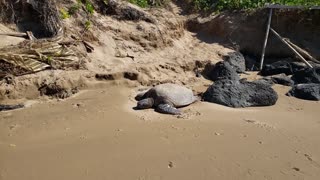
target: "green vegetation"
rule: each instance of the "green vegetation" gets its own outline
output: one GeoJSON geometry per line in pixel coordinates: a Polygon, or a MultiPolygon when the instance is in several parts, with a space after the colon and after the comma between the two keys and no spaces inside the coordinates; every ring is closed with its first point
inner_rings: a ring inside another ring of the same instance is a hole
{"type": "Polygon", "coordinates": [[[70,17],[70,14],[68,13],[69,12],[64,9],[60,9],[60,16],[62,19],[66,19],[70,17]]]}
{"type": "MultiPolygon", "coordinates": [[[[285,5],[296,5],[313,6],[320,5],[320,0],[185,0],[190,6],[192,10],[199,11],[219,10],[249,9],[261,7],[265,5],[267,3],[277,3],[285,5]]],[[[159,6],[163,6],[167,4],[170,0],[128,0],[130,3],[135,4],[141,7],[159,6]]]]}
{"type": "Polygon", "coordinates": [[[167,5],[170,0],[126,0],[131,3],[139,6],[143,8],[150,7],[163,7],[167,5]]]}
{"type": "Polygon", "coordinates": [[[210,10],[220,10],[249,9],[261,7],[265,5],[267,3],[277,3],[285,5],[296,5],[313,6],[320,5],[320,0],[189,0],[191,5],[193,6],[194,10],[200,11],[201,10],[207,11],[210,10]]]}
{"type": "Polygon", "coordinates": [[[85,8],[88,13],[93,14],[94,12],[94,8],[91,1],[90,0],[86,0],[84,4],[85,4],[85,8]]]}
{"type": "Polygon", "coordinates": [[[60,15],[62,19],[66,19],[71,17],[72,16],[77,14],[82,7],[87,13],[87,17],[84,20],[82,24],[83,24],[85,30],[89,30],[90,29],[92,24],[90,20],[90,16],[94,13],[94,7],[91,1],[89,0],[77,0],[77,3],[74,4],[66,10],[67,9],[60,9],[60,15]]]}
{"type": "Polygon", "coordinates": [[[144,7],[149,7],[149,5],[150,5],[148,0],[128,0],[130,3],[135,4],[141,7],[146,8],[144,7]]]}
{"type": "Polygon", "coordinates": [[[79,11],[82,6],[84,6],[85,11],[90,14],[90,15],[94,13],[94,8],[92,2],[89,0],[77,0],[77,3],[76,3],[70,7],[69,7],[67,11],[64,9],[60,9],[61,18],[64,19],[66,19],[72,16],[73,15],[74,15],[79,11]]]}
{"type": "Polygon", "coordinates": [[[91,21],[89,20],[87,20],[84,25],[85,29],[85,30],[89,30],[91,26],[91,21]]]}

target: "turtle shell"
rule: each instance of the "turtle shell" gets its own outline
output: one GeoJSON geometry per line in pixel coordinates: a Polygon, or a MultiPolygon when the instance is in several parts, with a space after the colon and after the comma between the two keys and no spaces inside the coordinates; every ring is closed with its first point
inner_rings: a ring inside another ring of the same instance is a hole
{"type": "Polygon", "coordinates": [[[154,87],[149,91],[148,96],[154,99],[156,104],[155,105],[159,104],[159,103],[163,102],[163,100],[171,102],[175,107],[179,107],[186,106],[196,101],[197,99],[193,94],[192,90],[180,85],[168,83],[164,84],[161,84],[154,87]]]}

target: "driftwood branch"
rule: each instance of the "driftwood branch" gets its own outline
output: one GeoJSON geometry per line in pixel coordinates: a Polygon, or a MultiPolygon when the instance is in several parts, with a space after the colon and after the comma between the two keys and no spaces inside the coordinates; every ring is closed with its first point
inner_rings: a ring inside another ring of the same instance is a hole
{"type": "Polygon", "coordinates": [[[0,33],[0,36],[8,36],[19,37],[28,39],[32,40],[36,40],[36,39],[31,31],[28,31],[25,33],[16,32],[12,33],[0,33]]]}
{"type": "Polygon", "coordinates": [[[307,66],[311,68],[313,68],[313,66],[306,60],[305,60],[303,56],[299,54],[300,53],[296,51],[298,50],[296,50],[288,43],[284,40],[285,39],[281,37],[274,29],[270,28],[271,32],[275,34],[283,43],[289,47],[289,49],[290,49],[305,63],[306,63],[307,66]]]}
{"type": "Polygon", "coordinates": [[[27,33],[0,33],[0,36],[7,36],[20,37],[27,38],[28,37],[27,33]]]}
{"type": "Polygon", "coordinates": [[[319,61],[316,59],[306,51],[290,41],[289,39],[285,38],[284,40],[294,48],[303,56],[308,59],[316,63],[320,63],[320,61],[319,61]]]}

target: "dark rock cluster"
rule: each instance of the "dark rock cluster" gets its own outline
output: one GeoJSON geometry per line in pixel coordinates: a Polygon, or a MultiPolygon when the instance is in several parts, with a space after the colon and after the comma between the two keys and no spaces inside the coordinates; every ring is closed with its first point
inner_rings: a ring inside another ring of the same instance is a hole
{"type": "Polygon", "coordinates": [[[250,82],[245,79],[240,79],[240,77],[237,73],[245,72],[246,67],[244,57],[239,55],[241,53],[234,53],[229,55],[224,61],[218,62],[208,75],[211,80],[215,81],[213,85],[211,85],[203,95],[203,100],[214,103],[236,108],[240,107],[263,106],[270,106],[275,104],[278,98],[277,93],[272,89],[270,81],[258,81],[250,82]]]}
{"type": "Polygon", "coordinates": [[[320,100],[320,68],[319,64],[312,63],[314,68],[308,68],[305,64],[297,62],[283,61],[278,61],[273,63],[265,65],[263,69],[260,73],[263,76],[272,76],[271,79],[273,83],[289,86],[292,86],[292,89],[286,94],[289,96],[293,96],[297,98],[308,100],[320,100]],[[293,75],[290,77],[288,76],[293,75]]]}

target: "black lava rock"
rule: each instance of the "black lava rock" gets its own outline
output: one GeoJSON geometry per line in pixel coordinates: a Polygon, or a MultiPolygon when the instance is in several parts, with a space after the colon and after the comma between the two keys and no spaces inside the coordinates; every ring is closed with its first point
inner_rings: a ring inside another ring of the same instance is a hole
{"type": "Polygon", "coordinates": [[[209,73],[208,76],[211,80],[215,81],[224,79],[235,80],[239,80],[240,78],[235,69],[233,69],[229,63],[225,61],[221,61],[221,62],[216,63],[214,67],[209,73]]]}
{"type": "Polygon", "coordinates": [[[289,77],[284,74],[279,74],[281,75],[271,77],[272,82],[274,82],[274,83],[283,85],[288,86],[292,86],[294,85],[294,81],[289,77]]]}
{"type": "Polygon", "coordinates": [[[308,68],[304,70],[301,70],[297,72],[292,76],[292,80],[293,80],[295,84],[312,83],[320,83],[320,67],[315,67],[317,68],[308,68]]]}
{"type": "Polygon", "coordinates": [[[261,83],[270,85],[270,86],[274,85],[274,83],[271,77],[265,77],[261,78],[257,80],[253,81],[253,82],[257,83],[261,83]]]}
{"type": "Polygon", "coordinates": [[[292,72],[295,73],[299,71],[307,69],[308,67],[305,63],[301,62],[292,62],[290,63],[292,70],[292,72]]]}
{"type": "Polygon", "coordinates": [[[284,74],[288,75],[292,75],[293,73],[292,67],[290,62],[285,61],[278,61],[271,64],[266,64],[263,68],[261,72],[261,75],[264,76],[268,76],[280,74],[284,73],[284,74]]]}
{"type": "Polygon", "coordinates": [[[308,100],[311,100],[320,101],[320,84],[312,83],[308,84],[299,84],[293,87],[287,94],[289,96],[293,96],[297,98],[308,100]]]}
{"type": "Polygon", "coordinates": [[[237,73],[241,73],[245,72],[246,68],[246,64],[244,56],[239,52],[231,52],[233,53],[228,53],[230,54],[224,57],[226,63],[227,62],[228,62],[232,68],[236,70],[237,73]]]}
{"type": "Polygon", "coordinates": [[[206,101],[223,105],[230,107],[240,107],[263,106],[270,106],[275,104],[278,98],[277,93],[272,89],[270,85],[265,83],[259,82],[249,82],[244,80],[238,81],[234,81],[226,79],[218,81],[214,84],[210,86],[204,94],[202,98],[206,101]]]}

